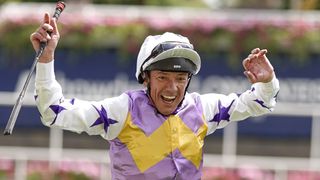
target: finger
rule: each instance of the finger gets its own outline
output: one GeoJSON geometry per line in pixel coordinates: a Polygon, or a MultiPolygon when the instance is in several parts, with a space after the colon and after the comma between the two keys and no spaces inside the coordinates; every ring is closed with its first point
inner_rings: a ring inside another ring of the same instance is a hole
{"type": "Polygon", "coordinates": [[[273,67],[269,60],[268,59],[266,55],[267,52],[269,52],[265,49],[261,50],[261,51],[258,56],[263,58],[260,58],[262,63],[266,65],[266,67],[267,67],[272,71],[273,71],[273,67]]]}
{"type": "Polygon", "coordinates": [[[41,39],[41,36],[37,33],[39,32],[35,32],[31,34],[30,37],[31,42],[37,41],[38,43],[40,41],[39,36],[41,39]]]}
{"type": "Polygon", "coordinates": [[[251,54],[247,57],[251,60],[250,61],[257,58],[257,54],[251,54]]]}
{"type": "Polygon", "coordinates": [[[51,25],[47,24],[43,24],[42,27],[43,30],[47,32],[52,32],[53,31],[53,27],[51,25]]]}
{"type": "Polygon", "coordinates": [[[46,12],[44,15],[43,24],[50,24],[50,18],[49,13],[46,12]]]}
{"type": "Polygon", "coordinates": [[[46,35],[48,34],[46,33],[42,30],[42,32],[39,30],[33,33],[31,38],[33,38],[30,40],[36,40],[40,42],[46,42],[47,40],[46,35]]]}
{"type": "Polygon", "coordinates": [[[45,13],[44,16],[43,20],[43,24],[42,24],[40,29],[38,29],[38,31],[44,38],[45,36],[45,40],[41,40],[43,41],[41,42],[46,41],[51,39],[50,34],[53,28],[50,25],[50,18],[49,13],[45,13]]]}
{"type": "Polygon", "coordinates": [[[268,52],[266,51],[268,50],[264,49],[262,50],[258,53],[258,57],[262,57],[263,56],[268,52]]]}
{"type": "Polygon", "coordinates": [[[248,57],[250,59],[254,59],[252,58],[256,55],[254,54],[249,54],[248,57]]]}
{"type": "Polygon", "coordinates": [[[244,59],[242,63],[245,70],[247,71],[249,68],[250,60],[251,59],[248,58],[244,59]]]}
{"type": "Polygon", "coordinates": [[[255,83],[256,82],[256,78],[253,73],[252,73],[249,71],[244,71],[244,74],[248,79],[251,83],[255,83]]]}
{"type": "Polygon", "coordinates": [[[257,54],[260,50],[260,48],[256,48],[252,50],[251,53],[253,54],[257,54]]]}
{"type": "Polygon", "coordinates": [[[41,40],[39,41],[43,41],[41,42],[46,41],[51,39],[51,38],[48,31],[42,26],[41,28],[40,26],[36,32],[42,36],[41,40]]]}
{"type": "Polygon", "coordinates": [[[59,35],[58,26],[57,28],[57,24],[56,20],[57,22],[56,18],[52,18],[50,26],[51,24],[52,28],[52,33],[55,35],[59,35]]]}
{"type": "Polygon", "coordinates": [[[42,35],[37,32],[35,32],[30,35],[30,40],[32,43],[34,49],[37,50],[38,50],[40,46],[39,43],[42,39],[43,38],[42,35]]]}

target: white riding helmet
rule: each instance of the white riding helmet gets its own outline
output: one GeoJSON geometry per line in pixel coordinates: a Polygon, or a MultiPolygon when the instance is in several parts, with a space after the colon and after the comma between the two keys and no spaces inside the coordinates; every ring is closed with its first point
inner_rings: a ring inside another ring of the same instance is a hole
{"type": "Polygon", "coordinates": [[[137,60],[136,73],[135,75],[139,83],[143,83],[143,79],[141,75],[145,70],[154,70],[152,69],[171,71],[185,71],[190,73],[194,75],[198,73],[201,67],[201,60],[199,55],[193,48],[193,46],[186,37],[176,34],[169,32],[167,32],[161,35],[148,36],[144,41],[140,49],[137,60]]]}

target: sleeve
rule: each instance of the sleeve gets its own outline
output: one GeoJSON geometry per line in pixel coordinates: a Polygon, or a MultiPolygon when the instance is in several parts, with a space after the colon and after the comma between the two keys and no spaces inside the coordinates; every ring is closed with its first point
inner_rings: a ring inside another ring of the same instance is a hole
{"type": "Polygon", "coordinates": [[[47,63],[38,63],[37,66],[35,89],[35,98],[37,107],[40,113],[42,123],[47,126],[51,127],[55,127],[79,133],[84,132],[88,133],[90,135],[100,135],[105,139],[110,140],[116,138],[122,129],[128,112],[128,95],[124,94],[117,97],[109,98],[99,101],[87,101],[79,100],[74,98],[70,99],[65,99],[62,93],[62,89],[59,83],[56,81],[54,71],[54,61],[47,63]]]}
{"type": "Polygon", "coordinates": [[[256,83],[251,86],[251,89],[239,94],[232,93],[228,95],[216,94],[213,93],[201,95],[200,97],[203,109],[205,121],[207,122],[208,126],[208,130],[207,135],[211,134],[217,129],[225,127],[230,121],[239,121],[251,116],[259,116],[273,111],[276,104],[276,99],[280,88],[278,79],[274,76],[273,80],[267,83],[256,83]]]}

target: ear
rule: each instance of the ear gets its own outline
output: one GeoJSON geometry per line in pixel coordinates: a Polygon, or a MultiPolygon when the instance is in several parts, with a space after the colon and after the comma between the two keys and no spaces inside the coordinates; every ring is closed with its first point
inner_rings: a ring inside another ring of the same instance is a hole
{"type": "Polygon", "coordinates": [[[143,84],[146,88],[147,87],[150,81],[149,77],[149,73],[145,72],[143,72],[142,75],[143,81],[144,79],[143,84]]]}

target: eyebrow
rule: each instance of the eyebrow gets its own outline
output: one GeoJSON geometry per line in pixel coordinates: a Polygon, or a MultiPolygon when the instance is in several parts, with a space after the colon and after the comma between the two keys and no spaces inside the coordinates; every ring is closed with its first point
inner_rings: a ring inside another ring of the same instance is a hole
{"type": "Polygon", "coordinates": [[[164,71],[158,70],[157,73],[159,74],[163,74],[174,73],[180,76],[184,75],[188,75],[188,73],[186,72],[178,72],[168,71],[164,71]]]}

